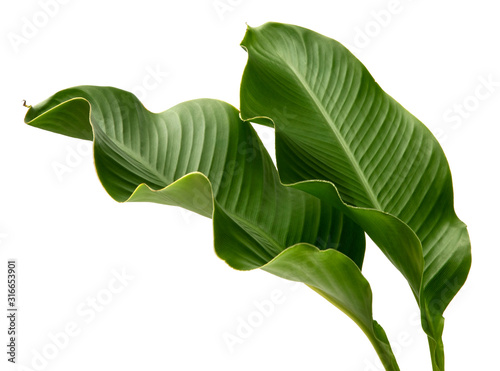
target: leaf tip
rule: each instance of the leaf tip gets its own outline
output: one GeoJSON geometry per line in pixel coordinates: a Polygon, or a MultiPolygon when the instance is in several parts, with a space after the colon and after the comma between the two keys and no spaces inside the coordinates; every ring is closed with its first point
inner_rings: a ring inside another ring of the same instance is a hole
{"type": "Polygon", "coordinates": [[[253,33],[254,27],[252,27],[246,22],[245,21],[246,27],[246,31],[243,39],[240,44],[240,45],[244,50],[248,52],[248,50],[247,45],[249,44],[252,33],[253,33]]]}

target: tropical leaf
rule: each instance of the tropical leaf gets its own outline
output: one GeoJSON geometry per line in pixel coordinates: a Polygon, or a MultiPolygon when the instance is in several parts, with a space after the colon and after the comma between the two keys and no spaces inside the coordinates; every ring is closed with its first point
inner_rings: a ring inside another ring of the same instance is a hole
{"type": "Polygon", "coordinates": [[[113,88],[82,86],[61,91],[44,102],[29,109],[25,121],[30,125],[69,136],[94,141],[94,156],[97,174],[106,191],[118,202],[145,201],[183,207],[213,219],[215,252],[233,268],[244,270],[260,268],[287,279],[305,282],[352,318],[367,335],[388,370],[399,370],[384,332],[372,318],[372,299],[370,287],[360,271],[364,254],[364,232],[346,216],[328,203],[300,190],[282,185],[274,165],[251,125],[240,120],[238,111],[227,103],[205,99],[185,102],[159,114],[148,112],[133,94],[113,88]]]}
{"type": "Polygon", "coordinates": [[[444,370],[444,357],[442,345],[443,312],[466,280],[471,262],[470,243],[466,227],[456,216],[453,206],[452,178],[446,158],[438,142],[424,125],[381,89],[364,66],[340,43],[309,30],[296,26],[274,23],[268,23],[260,27],[248,29],[242,44],[249,54],[241,86],[241,115],[243,119],[275,127],[278,170],[283,183],[290,183],[315,180],[324,181],[299,183],[296,187],[329,201],[363,228],[407,279],[421,308],[423,327],[429,337],[434,370],[444,370]]]}

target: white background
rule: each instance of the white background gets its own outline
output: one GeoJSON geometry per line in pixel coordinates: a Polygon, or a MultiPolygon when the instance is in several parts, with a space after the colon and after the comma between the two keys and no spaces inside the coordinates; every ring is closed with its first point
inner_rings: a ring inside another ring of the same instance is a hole
{"type": "MultiPolygon", "coordinates": [[[[378,370],[376,355],[368,341],[352,321],[312,291],[260,271],[238,272],[230,268],[213,253],[211,221],[180,209],[151,204],[117,204],[105,193],[95,174],[91,156],[80,142],[23,125],[22,98],[34,105],[61,89],[82,84],[109,85],[137,92],[149,110],[160,111],[184,100],[202,97],[218,98],[239,106],[238,90],[247,55],[239,46],[247,23],[255,27],[267,21],[292,23],[316,30],[349,46],[386,91],[429,126],[442,143],[454,176],[455,202],[458,215],[468,224],[473,248],[473,267],[465,286],[446,311],[445,344],[448,370],[498,370],[499,297],[498,176],[500,124],[500,7],[497,1],[408,0],[392,1],[275,1],[263,0],[129,1],[61,0],[50,7],[44,6],[50,0],[3,2],[0,11],[1,82],[0,99],[2,119],[0,141],[1,190],[0,195],[0,308],[1,370],[8,369],[4,354],[6,338],[6,259],[17,258],[19,267],[19,362],[30,370],[190,370],[201,369],[234,370],[378,370]],[[238,324],[250,316],[258,319],[256,303],[262,303],[277,295],[282,299],[245,340],[231,348],[224,342],[224,334],[237,335],[238,324]],[[124,270],[134,278],[110,297],[106,290],[115,273],[124,270]],[[111,301],[90,314],[87,299],[94,297],[111,301]],[[77,328],[66,342],[61,334],[68,325],[77,328]],[[53,358],[44,363],[39,358],[44,352],[53,358]],[[493,80],[489,95],[483,80],[493,80]],[[460,114],[453,112],[465,103],[468,108],[460,114]],[[63,342],[54,347],[54,336],[63,342]]],[[[386,328],[403,371],[431,370],[426,340],[418,324],[418,309],[402,276],[390,265],[373,244],[369,243],[364,271],[373,288],[375,318],[386,328]]],[[[272,131],[262,131],[264,141],[272,151],[272,131]]]]}

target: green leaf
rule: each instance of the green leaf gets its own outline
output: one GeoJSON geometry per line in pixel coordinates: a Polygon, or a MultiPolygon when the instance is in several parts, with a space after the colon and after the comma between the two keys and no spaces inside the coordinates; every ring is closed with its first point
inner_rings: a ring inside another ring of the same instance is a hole
{"type": "Polygon", "coordinates": [[[213,219],[215,252],[233,268],[244,270],[259,268],[288,279],[305,282],[350,316],[368,336],[388,370],[399,370],[383,330],[372,320],[371,291],[360,271],[364,254],[364,232],[346,216],[327,203],[303,191],[281,184],[278,174],[267,152],[250,124],[240,120],[238,111],[227,103],[206,99],[185,102],[159,114],[148,112],[133,94],[113,88],[82,86],[61,91],[44,102],[29,109],[25,121],[30,125],[73,137],[94,141],[94,156],[97,174],[106,191],[118,202],[145,201],[183,207],[213,219]]]}
{"type": "Polygon", "coordinates": [[[438,142],[424,125],[381,89],[364,66],[340,43],[309,30],[295,26],[275,23],[268,23],[260,27],[248,29],[242,44],[249,54],[241,86],[241,118],[275,127],[278,170],[284,183],[294,183],[310,180],[327,181],[299,183],[296,187],[329,201],[361,226],[407,279],[421,308],[423,327],[429,337],[434,370],[444,370],[444,358],[442,346],[443,312],[466,280],[471,263],[470,244],[466,227],[457,217],[454,210],[451,174],[444,154],[438,142]]]}

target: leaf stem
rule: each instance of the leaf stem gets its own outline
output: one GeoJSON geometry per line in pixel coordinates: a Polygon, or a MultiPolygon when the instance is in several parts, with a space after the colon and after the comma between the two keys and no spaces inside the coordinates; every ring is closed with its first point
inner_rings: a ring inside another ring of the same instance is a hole
{"type": "Polygon", "coordinates": [[[374,325],[377,325],[383,334],[385,342],[380,340],[376,335],[374,336],[362,328],[363,331],[366,335],[372,344],[384,367],[386,371],[401,371],[398,365],[395,357],[393,353],[388,340],[383,329],[374,321],[374,325]]]}
{"type": "Polygon", "coordinates": [[[444,358],[444,347],[440,338],[439,341],[437,341],[428,335],[428,339],[431,357],[433,371],[445,371],[444,358]]]}
{"type": "Polygon", "coordinates": [[[372,321],[372,327],[362,322],[350,315],[348,311],[339,303],[323,291],[311,285],[306,285],[322,296],[352,319],[361,329],[370,341],[386,371],[400,371],[400,370],[384,330],[376,321],[372,321]]]}

